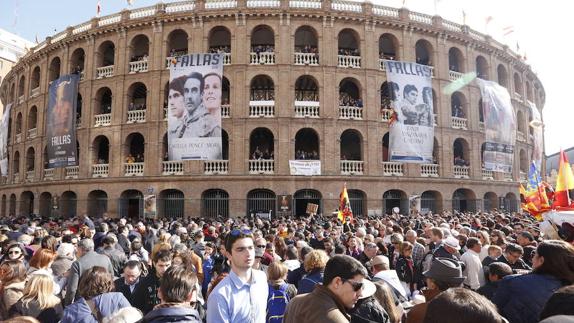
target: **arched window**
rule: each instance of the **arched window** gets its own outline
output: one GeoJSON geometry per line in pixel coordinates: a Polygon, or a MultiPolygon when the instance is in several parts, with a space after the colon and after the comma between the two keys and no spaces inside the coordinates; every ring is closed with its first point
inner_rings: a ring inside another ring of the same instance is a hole
{"type": "Polygon", "coordinates": [[[179,190],[175,189],[166,189],[168,190],[163,190],[159,193],[159,197],[157,202],[158,212],[158,216],[161,218],[167,218],[172,220],[181,219],[183,218],[185,214],[184,210],[185,206],[185,200],[184,193],[179,190]]]}
{"type": "Polygon", "coordinates": [[[398,53],[399,44],[398,40],[394,35],[387,33],[384,34],[379,37],[379,58],[389,60],[399,60],[398,53]]]}
{"type": "Polygon", "coordinates": [[[188,53],[188,35],[183,29],[177,29],[170,32],[167,38],[167,57],[175,57],[185,55],[188,53]]]}
{"type": "Polygon", "coordinates": [[[431,43],[426,40],[421,39],[416,42],[415,46],[416,62],[419,64],[432,66],[433,64],[433,48],[431,44],[431,43]]]}
{"type": "Polygon", "coordinates": [[[319,141],[317,133],[314,129],[310,128],[303,128],[298,131],[295,137],[295,160],[320,160],[319,149],[319,141]]]}
{"type": "Polygon", "coordinates": [[[225,190],[217,189],[212,189],[202,192],[202,216],[210,218],[223,218],[225,219],[229,217],[229,194],[225,190]]]}

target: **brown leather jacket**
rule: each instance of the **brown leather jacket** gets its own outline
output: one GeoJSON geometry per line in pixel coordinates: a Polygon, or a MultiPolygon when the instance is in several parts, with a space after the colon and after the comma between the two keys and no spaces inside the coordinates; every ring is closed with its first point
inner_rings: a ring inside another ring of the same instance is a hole
{"type": "Polygon", "coordinates": [[[326,287],[318,284],[311,293],[300,295],[290,301],[286,309],[283,322],[286,323],[299,323],[303,322],[310,323],[346,323],[350,322],[350,317],[344,306],[332,292],[326,287]]]}

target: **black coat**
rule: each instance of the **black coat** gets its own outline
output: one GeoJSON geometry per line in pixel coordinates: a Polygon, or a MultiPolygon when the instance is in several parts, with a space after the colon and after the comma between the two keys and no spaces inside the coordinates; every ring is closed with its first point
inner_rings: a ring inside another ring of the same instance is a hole
{"type": "Polygon", "coordinates": [[[157,277],[155,269],[153,266],[148,275],[139,283],[140,290],[144,297],[143,303],[140,307],[134,306],[141,310],[144,315],[151,311],[155,306],[159,304],[161,300],[159,299],[158,292],[160,285],[160,278],[157,277]]]}
{"type": "Polygon", "coordinates": [[[389,323],[390,321],[389,316],[381,305],[374,299],[375,298],[371,296],[364,299],[358,301],[355,307],[351,313],[351,323],[369,323],[373,322],[382,323],[389,323]]]}
{"type": "Polygon", "coordinates": [[[115,287],[115,291],[123,294],[125,298],[129,301],[132,306],[137,308],[141,310],[145,306],[146,298],[146,291],[142,287],[142,282],[145,277],[141,277],[139,281],[133,291],[130,290],[130,286],[126,284],[123,277],[115,280],[114,283],[115,287]]]}

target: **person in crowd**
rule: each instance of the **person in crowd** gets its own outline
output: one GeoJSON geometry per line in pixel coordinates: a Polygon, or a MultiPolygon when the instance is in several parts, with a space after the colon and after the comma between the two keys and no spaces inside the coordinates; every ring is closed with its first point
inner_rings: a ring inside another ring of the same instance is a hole
{"type": "Polygon", "coordinates": [[[496,245],[490,245],[487,250],[487,255],[482,261],[483,268],[488,266],[492,263],[497,261],[502,255],[502,249],[500,246],[496,245]]]}
{"type": "Polygon", "coordinates": [[[17,260],[23,262],[27,267],[27,253],[23,247],[18,243],[12,243],[6,248],[4,254],[2,258],[2,261],[9,260],[17,260]]]}
{"type": "Polygon", "coordinates": [[[564,241],[558,240],[548,240],[539,244],[533,257],[533,271],[529,274],[508,276],[501,280],[494,296],[493,301],[497,306],[503,316],[511,322],[537,322],[544,305],[555,291],[563,286],[574,284],[574,246],[564,241]]]}
{"type": "Polygon", "coordinates": [[[373,242],[365,243],[365,247],[362,253],[359,255],[358,259],[364,267],[365,266],[378,254],[379,250],[377,245],[373,242]]]}
{"type": "Polygon", "coordinates": [[[505,277],[512,274],[512,270],[510,266],[504,263],[500,262],[493,262],[488,266],[484,268],[488,279],[486,283],[476,291],[490,300],[492,299],[498,287],[498,282],[505,277]]]}
{"type": "Polygon", "coordinates": [[[404,312],[404,308],[398,301],[391,286],[384,281],[380,281],[374,282],[375,288],[376,286],[376,291],[373,296],[378,302],[382,307],[387,314],[389,318],[389,323],[400,323],[402,319],[404,312]]]}
{"type": "Polygon", "coordinates": [[[532,269],[521,259],[524,252],[522,247],[516,244],[508,243],[504,252],[496,261],[502,262],[508,264],[512,268],[514,272],[521,271],[528,271],[532,269]]]}
{"type": "Polygon", "coordinates": [[[131,306],[128,300],[120,292],[113,292],[114,286],[111,272],[106,268],[98,266],[94,266],[85,271],[80,280],[77,294],[81,297],[73,303],[65,307],[61,323],[94,322],[100,322],[103,318],[111,315],[122,308],[131,306]]]}
{"type": "Polygon", "coordinates": [[[423,259],[425,254],[425,248],[422,244],[417,241],[417,236],[418,236],[416,231],[411,229],[406,232],[405,237],[406,241],[410,242],[413,246],[413,248],[412,257],[415,264],[416,268],[420,268],[423,259]]]}
{"type": "Polygon", "coordinates": [[[299,295],[312,292],[316,285],[321,284],[324,279],[324,270],[329,258],[324,250],[313,250],[305,256],[304,266],[306,274],[302,278],[299,282],[297,287],[299,295]]]}
{"type": "Polygon", "coordinates": [[[165,272],[172,264],[172,255],[169,249],[159,249],[152,258],[153,266],[148,274],[140,283],[140,290],[142,290],[145,296],[144,298],[143,304],[135,304],[134,306],[141,310],[144,315],[151,311],[154,307],[160,303],[160,300],[158,294],[158,290],[160,286],[160,279],[165,272]]]}
{"type": "Polygon", "coordinates": [[[372,269],[371,270],[373,274],[373,282],[379,283],[380,282],[386,284],[392,290],[393,294],[393,302],[395,303],[404,302],[408,300],[408,294],[400,280],[396,271],[391,269],[390,268],[389,261],[388,257],[380,255],[375,257],[370,264],[372,269]]]}
{"type": "Polygon", "coordinates": [[[58,279],[64,279],[67,272],[71,267],[75,259],[75,250],[74,246],[70,243],[61,243],[58,247],[56,253],[57,254],[55,259],[51,266],[52,271],[54,275],[58,279]]]}
{"type": "Polygon", "coordinates": [[[55,297],[53,280],[50,276],[43,274],[35,274],[26,283],[22,297],[9,309],[9,317],[24,316],[30,316],[35,318],[44,323],[55,323],[59,322],[63,314],[63,310],[60,298],[56,296],[55,297]]]}
{"type": "Polygon", "coordinates": [[[297,295],[297,288],[292,284],[287,283],[286,281],[288,269],[286,265],[280,262],[276,261],[269,265],[267,272],[269,289],[269,293],[267,303],[266,322],[277,322],[282,320],[288,302],[297,295]]]}
{"type": "Polygon", "coordinates": [[[9,310],[24,294],[26,279],[26,269],[22,261],[15,259],[13,260],[5,260],[0,265],[0,291],[1,295],[0,302],[0,319],[7,319],[9,310]]]}
{"type": "Polygon", "coordinates": [[[125,264],[128,260],[127,255],[126,257],[125,252],[121,251],[116,248],[116,239],[115,235],[109,234],[102,239],[102,245],[103,247],[101,253],[105,255],[109,258],[112,265],[114,277],[120,277],[124,268],[125,264]]]}
{"type": "Polygon", "coordinates": [[[483,230],[481,230],[477,232],[477,236],[482,246],[479,256],[481,262],[489,255],[488,253],[488,249],[490,245],[490,237],[487,231],[483,230]]]}
{"type": "Polygon", "coordinates": [[[470,290],[463,288],[450,288],[441,293],[428,303],[423,323],[457,323],[461,322],[470,323],[504,323],[505,321],[498,313],[496,307],[492,302],[479,294],[470,290]]]}
{"type": "Polygon", "coordinates": [[[124,296],[130,303],[134,307],[139,308],[143,307],[145,299],[145,293],[140,287],[140,283],[142,280],[142,263],[138,261],[134,260],[129,260],[126,264],[123,270],[123,277],[118,278],[114,281],[115,291],[122,293],[124,296]]]}
{"type": "MultiPolygon", "coordinates": [[[[304,260],[307,254],[314,250],[310,247],[305,245],[300,248],[298,248],[298,255],[300,264],[299,268],[293,270],[288,273],[287,282],[293,284],[298,288],[299,288],[299,283],[302,278],[306,273],[304,264],[304,260]]],[[[300,245],[304,245],[304,241],[300,241],[300,245]]]]}
{"type": "Polygon", "coordinates": [[[141,311],[134,307],[125,307],[120,309],[114,313],[110,316],[103,319],[101,323],[140,323],[143,317],[141,311]]]}
{"type": "Polygon", "coordinates": [[[203,281],[201,285],[202,287],[201,289],[202,295],[206,295],[209,283],[211,282],[212,272],[214,265],[214,260],[212,256],[215,251],[215,246],[213,242],[207,242],[203,253],[202,260],[202,264],[204,277],[203,281]]]}
{"type": "Polygon", "coordinates": [[[409,299],[417,289],[418,290],[422,286],[421,275],[418,268],[415,265],[413,258],[412,259],[413,246],[410,242],[405,241],[401,244],[400,251],[400,255],[397,261],[396,267],[396,271],[403,287],[407,292],[409,299]]]}
{"type": "Polygon", "coordinates": [[[162,276],[158,293],[161,303],[155,307],[152,311],[145,315],[142,322],[156,323],[163,322],[178,322],[201,323],[202,321],[198,312],[192,308],[191,303],[196,303],[198,281],[196,275],[184,265],[169,267],[162,276]]]}
{"type": "Polygon", "coordinates": [[[256,322],[264,322],[265,320],[268,291],[267,279],[264,273],[260,271],[252,269],[254,258],[254,240],[252,232],[246,229],[235,229],[230,232],[225,240],[225,249],[231,263],[231,270],[228,276],[221,281],[212,291],[208,298],[207,311],[207,323],[228,321],[239,322],[243,322],[247,321],[256,322]]]}
{"type": "Polygon", "coordinates": [[[373,322],[390,323],[389,316],[379,299],[373,296],[377,290],[376,285],[367,279],[363,279],[363,283],[364,285],[358,300],[354,307],[348,311],[351,317],[350,323],[362,323],[373,322]]]}
{"type": "Polygon", "coordinates": [[[109,273],[113,274],[113,268],[108,256],[98,254],[94,250],[94,243],[92,239],[86,239],[88,238],[80,240],[77,247],[77,255],[78,259],[72,263],[72,265],[69,270],[66,288],[66,294],[64,300],[64,305],[66,306],[74,302],[78,288],[78,284],[81,276],[88,270],[95,266],[100,266],[106,269],[109,273]]]}
{"type": "Polygon", "coordinates": [[[303,322],[349,322],[351,317],[346,310],[353,308],[357,302],[363,291],[364,281],[368,276],[367,271],[361,263],[352,257],[344,255],[337,255],[328,260],[324,271],[323,284],[318,286],[310,293],[298,296],[291,300],[287,307],[284,318],[284,323],[303,322]]]}
{"type": "Polygon", "coordinates": [[[149,253],[143,246],[142,242],[140,239],[136,238],[131,242],[128,260],[135,260],[149,265],[150,264],[150,260],[149,253]]]}
{"type": "Polygon", "coordinates": [[[540,315],[541,322],[547,322],[544,320],[554,318],[555,322],[570,322],[566,320],[574,321],[574,285],[570,285],[561,288],[556,291],[548,300],[545,305],[540,315]]]}
{"type": "Polygon", "coordinates": [[[61,283],[59,278],[54,275],[52,271],[51,266],[56,256],[56,253],[49,249],[40,248],[35,252],[30,261],[30,266],[27,273],[29,277],[33,275],[40,274],[48,275],[52,278],[54,286],[54,291],[55,295],[59,295],[64,284],[65,280],[61,283]]]}
{"type": "Polygon", "coordinates": [[[536,240],[535,242],[534,237],[529,231],[522,231],[516,234],[516,241],[518,245],[522,247],[524,252],[522,258],[526,264],[530,267],[532,266],[532,257],[537,245],[536,240]]]}
{"type": "Polygon", "coordinates": [[[473,290],[476,290],[485,284],[483,266],[480,260],[480,251],[482,250],[482,246],[478,238],[470,237],[466,243],[467,251],[462,255],[460,260],[465,264],[463,273],[466,277],[464,283],[465,287],[467,287],[473,290]]]}

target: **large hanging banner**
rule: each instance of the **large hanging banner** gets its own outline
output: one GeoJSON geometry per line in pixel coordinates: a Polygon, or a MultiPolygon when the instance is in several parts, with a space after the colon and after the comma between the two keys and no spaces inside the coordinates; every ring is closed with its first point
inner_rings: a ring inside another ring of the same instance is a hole
{"type": "Polygon", "coordinates": [[[487,81],[480,79],[476,79],[481,90],[484,117],[485,139],[485,146],[483,156],[484,169],[488,170],[508,173],[512,172],[513,159],[514,155],[514,148],[516,136],[516,117],[511,103],[511,99],[507,89],[492,81],[487,81]]]}
{"type": "Polygon", "coordinates": [[[77,151],[75,125],[76,125],[76,106],[78,90],[79,75],[75,74],[69,74],[61,77],[53,81],[49,88],[49,99],[47,113],[47,136],[48,140],[47,147],[48,168],[58,168],[77,165],[77,151]]]}
{"type": "Polygon", "coordinates": [[[432,163],[434,135],[433,97],[432,92],[432,67],[411,62],[405,62],[385,60],[387,78],[394,114],[393,121],[390,125],[389,154],[390,161],[417,163],[432,163]]]}
{"type": "Polygon", "coordinates": [[[8,176],[8,145],[9,123],[11,108],[12,104],[11,103],[7,105],[1,120],[0,129],[0,171],[2,176],[8,176]]]}
{"type": "Polygon", "coordinates": [[[532,129],[533,141],[532,159],[536,164],[539,170],[541,167],[541,163],[543,155],[543,125],[540,113],[534,103],[530,102],[530,107],[532,118],[529,125],[532,129]]]}
{"type": "Polygon", "coordinates": [[[302,175],[306,176],[321,175],[321,161],[313,160],[289,160],[290,174],[293,175],[302,175]]]}
{"type": "Polygon", "coordinates": [[[222,154],[221,101],[222,93],[223,56],[219,54],[190,54],[174,58],[170,64],[170,79],[168,97],[168,150],[169,160],[222,160],[222,154]]]}

